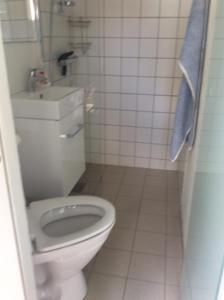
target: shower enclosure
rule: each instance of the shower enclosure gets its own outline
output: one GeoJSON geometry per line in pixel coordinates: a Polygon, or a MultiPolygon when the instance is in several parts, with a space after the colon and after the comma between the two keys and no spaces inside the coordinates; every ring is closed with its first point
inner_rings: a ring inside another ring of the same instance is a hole
{"type": "Polygon", "coordinates": [[[201,100],[201,107],[199,121],[198,136],[196,146],[196,158],[194,162],[195,166],[191,213],[184,257],[184,263],[182,283],[182,300],[212,300],[223,299],[218,297],[220,282],[223,270],[224,256],[224,237],[223,233],[224,223],[224,123],[224,90],[223,86],[224,62],[224,0],[211,1],[210,24],[210,31],[207,48],[207,56],[206,69],[204,81],[204,93],[201,100]]]}

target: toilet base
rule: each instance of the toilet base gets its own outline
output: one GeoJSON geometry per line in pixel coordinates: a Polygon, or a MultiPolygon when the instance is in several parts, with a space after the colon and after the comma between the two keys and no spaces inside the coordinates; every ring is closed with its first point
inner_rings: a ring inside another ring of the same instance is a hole
{"type": "Polygon", "coordinates": [[[64,282],[63,283],[61,287],[62,287],[62,295],[61,300],[82,300],[85,298],[87,291],[87,287],[85,277],[81,270],[76,276],[64,282]]]}

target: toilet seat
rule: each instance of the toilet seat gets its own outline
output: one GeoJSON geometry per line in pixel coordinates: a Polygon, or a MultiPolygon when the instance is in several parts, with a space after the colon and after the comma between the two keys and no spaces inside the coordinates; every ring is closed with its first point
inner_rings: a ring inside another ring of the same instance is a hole
{"type": "Polygon", "coordinates": [[[31,203],[30,207],[28,209],[28,217],[31,235],[35,245],[35,250],[38,252],[47,252],[76,244],[100,234],[115,224],[115,209],[110,203],[100,198],[91,196],[73,196],[71,197],[50,199],[31,203]],[[72,231],[68,226],[63,228],[62,233],[53,232],[51,228],[46,230],[47,226],[59,221],[59,222],[71,218],[75,221],[76,217],[80,218],[85,217],[80,221],[75,223],[72,231]]]}

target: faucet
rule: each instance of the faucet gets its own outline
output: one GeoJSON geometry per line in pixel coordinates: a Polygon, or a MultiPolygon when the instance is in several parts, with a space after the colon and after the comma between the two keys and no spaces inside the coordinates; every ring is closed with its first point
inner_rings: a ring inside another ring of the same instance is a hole
{"type": "Polygon", "coordinates": [[[48,82],[48,77],[46,73],[43,69],[39,68],[31,68],[28,75],[28,91],[30,92],[34,92],[36,91],[38,86],[45,86],[48,82]]]}

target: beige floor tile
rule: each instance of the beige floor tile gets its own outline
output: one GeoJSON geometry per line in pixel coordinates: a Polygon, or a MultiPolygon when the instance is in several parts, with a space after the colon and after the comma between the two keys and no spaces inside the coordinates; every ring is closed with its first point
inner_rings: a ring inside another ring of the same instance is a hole
{"type": "Polygon", "coordinates": [[[88,292],[86,297],[85,300],[122,300],[125,286],[125,279],[120,278],[111,276],[106,276],[98,274],[92,274],[90,278],[90,281],[88,285],[88,292]]]}
{"type": "Polygon", "coordinates": [[[111,173],[107,173],[103,175],[101,180],[103,184],[104,183],[121,183],[123,179],[123,174],[119,173],[115,173],[109,174],[111,173]]]}
{"type": "Polygon", "coordinates": [[[97,182],[101,179],[102,175],[102,174],[95,171],[86,171],[82,177],[83,180],[87,182],[97,182]]]}
{"type": "Polygon", "coordinates": [[[166,284],[177,285],[179,285],[180,284],[182,268],[182,261],[181,259],[167,258],[166,265],[166,284]]]}
{"type": "Polygon", "coordinates": [[[182,299],[179,297],[181,297],[180,288],[176,286],[168,285],[166,287],[165,296],[165,300],[178,300],[182,299]]]}
{"type": "Polygon", "coordinates": [[[118,166],[110,165],[106,165],[105,172],[105,174],[125,174],[126,170],[126,167],[118,166]]]}
{"type": "Polygon", "coordinates": [[[145,199],[149,199],[155,201],[157,200],[162,201],[166,201],[167,199],[167,192],[165,188],[155,187],[144,187],[143,192],[143,198],[145,199]]]}
{"type": "Polygon", "coordinates": [[[144,176],[142,176],[135,174],[127,174],[124,176],[123,183],[125,185],[130,185],[139,186],[143,186],[144,184],[144,176]]]}
{"type": "Polygon", "coordinates": [[[168,201],[167,208],[167,215],[173,217],[180,217],[180,202],[178,201],[168,201]]]}
{"type": "Polygon", "coordinates": [[[181,237],[169,236],[167,236],[167,238],[166,243],[167,241],[166,248],[166,253],[167,257],[174,258],[182,258],[182,241],[181,237]]]}
{"type": "Polygon", "coordinates": [[[162,177],[152,176],[146,176],[145,179],[145,186],[149,187],[153,186],[158,187],[167,187],[167,180],[166,176],[162,177]]]}
{"type": "Polygon", "coordinates": [[[132,249],[135,232],[134,230],[120,229],[114,228],[104,246],[110,248],[118,249],[123,250],[130,250],[132,249]]]}
{"type": "Polygon", "coordinates": [[[139,208],[140,204],[140,197],[124,197],[120,196],[116,199],[115,206],[117,210],[120,210],[132,212],[137,212],[139,208]]]}
{"type": "Polygon", "coordinates": [[[173,175],[175,176],[168,175],[168,188],[171,189],[178,189],[179,187],[179,183],[180,185],[178,178],[178,177],[177,175],[173,175]]]}
{"type": "Polygon", "coordinates": [[[146,175],[150,176],[161,177],[161,178],[166,177],[168,176],[168,172],[166,170],[152,169],[147,169],[147,171],[146,175]]]}
{"type": "Polygon", "coordinates": [[[160,233],[164,234],[165,232],[165,216],[158,215],[144,214],[140,214],[139,217],[138,224],[137,226],[138,230],[142,230],[149,231],[155,233],[160,233]]]}
{"type": "Polygon", "coordinates": [[[145,197],[142,201],[141,206],[141,212],[144,213],[148,213],[154,215],[165,215],[166,213],[166,202],[164,201],[159,201],[161,200],[155,201],[149,199],[145,199],[145,197]]]}
{"type": "Polygon", "coordinates": [[[120,188],[118,195],[119,196],[132,197],[136,198],[137,197],[141,197],[142,193],[142,187],[130,185],[122,185],[120,188]]]}
{"type": "Polygon", "coordinates": [[[97,183],[95,182],[89,182],[87,183],[86,183],[82,191],[81,190],[81,194],[93,195],[97,187],[97,183]]]}
{"type": "Polygon", "coordinates": [[[118,192],[119,188],[119,184],[115,183],[99,183],[97,186],[96,191],[95,189],[95,194],[99,196],[101,195],[105,195],[105,194],[107,195],[116,196],[118,192]]]}
{"type": "Polygon", "coordinates": [[[93,268],[93,271],[111,275],[124,277],[127,275],[130,258],[130,252],[123,251],[111,249],[103,248],[100,252],[97,258],[93,268]]]}
{"type": "Polygon", "coordinates": [[[180,236],[181,234],[181,221],[179,217],[167,217],[167,224],[166,228],[167,230],[167,234],[170,235],[180,236]]]}
{"type": "Polygon", "coordinates": [[[101,164],[96,164],[88,163],[86,167],[86,171],[89,172],[98,172],[96,173],[100,174],[98,173],[103,174],[106,169],[106,166],[101,164]]]}
{"type": "Polygon", "coordinates": [[[132,257],[131,263],[128,276],[133,279],[144,280],[159,283],[164,283],[165,279],[165,258],[161,256],[155,256],[144,254],[138,253],[134,253],[132,257]]]}
{"type": "Polygon", "coordinates": [[[164,287],[163,285],[147,282],[139,281],[131,279],[128,279],[126,291],[124,300],[164,300],[164,287]]]}
{"type": "Polygon", "coordinates": [[[115,227],[118,228],[130,229],[134,229],[136,228],[138,215],[137,213],[127,212],[121,211],[117,211],[116,214],[116,222],[115,227]]]}
{"type": "Polygon", "coordinates": [[[168,201],[179,201],[180,203],[180,194],[179,190],[175,189],[171,189],[173,190],[168,190],[167,194],[168,198],[168,201]]]}
{"type": "Polygon", "coordinates": [[[125,174],[128,175],[126,174],[131,175],[133,175],[141,177],[145,176],[147,169],[143,168],[131,167],[127,167],[126,170],[125,174]]]}
{"type": "Polygon", "coordinates": [[[137,231],[136,234],[134,244],[134,251],[146,253],[154,255],[165,255],[166,243],[166,236],[164,235],[158,234],[142,231],[137,231]]]}

